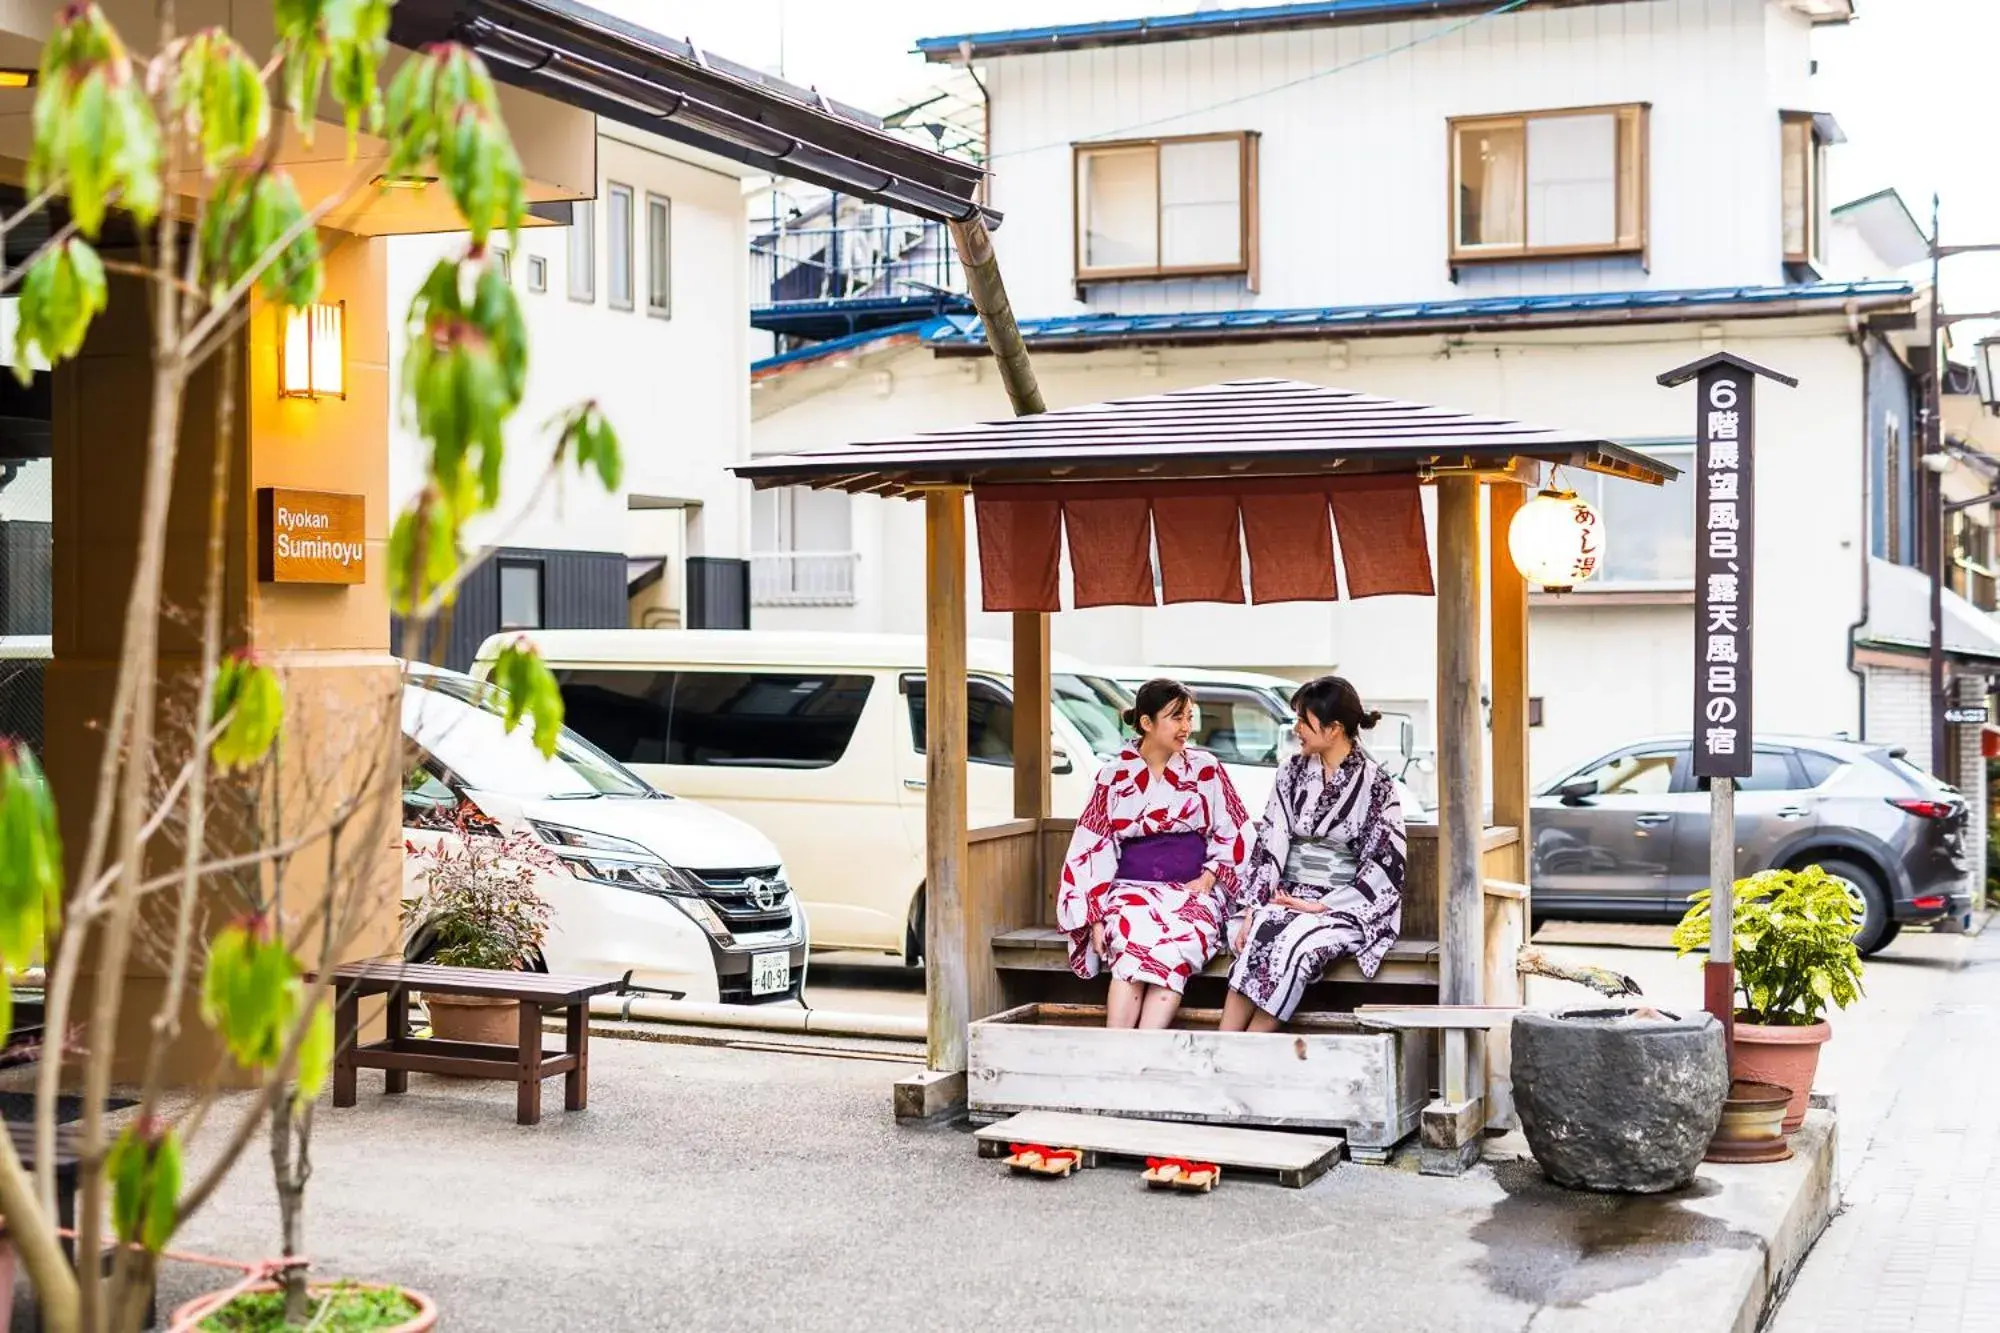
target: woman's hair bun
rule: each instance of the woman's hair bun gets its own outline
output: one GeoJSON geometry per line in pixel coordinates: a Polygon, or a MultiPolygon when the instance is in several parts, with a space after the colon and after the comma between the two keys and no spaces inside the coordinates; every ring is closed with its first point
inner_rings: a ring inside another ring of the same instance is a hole
{"type": "Polygon", "coordinates": [[[1124,709],[1119,716],[1124,726],[1135,729],[1138,727],[1139,715],[1137,707],[1124,709]]]}
{"type": "Polygon", "coordinates": [[[1295,711],[1310,717],[1322,729],[1338,722],[1352,742],[1357,740],[1359,732],[1373,727],[1381,722],[1382,712],[1364,708],[1353,685],[1343,678],[1329,675],[1316,678],[1299,687],[1292,698],[1295,711]]]}

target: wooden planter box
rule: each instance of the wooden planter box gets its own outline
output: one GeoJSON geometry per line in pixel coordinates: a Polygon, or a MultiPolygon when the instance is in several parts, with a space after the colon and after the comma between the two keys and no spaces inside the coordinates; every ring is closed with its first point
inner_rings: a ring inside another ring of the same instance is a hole
{"type": "Polygon", "coordinates": [[[1357,1161],[1384,1161],[1398,1142],[1415,1132],[1431,1089],[1431,1033],[1363,1029],[1350,1014],[1300,1014],[1285,1033],[1219,1033],[1219,1010],[1183,1010],[1174,1029],[1159,1031],[1107,1030],[1102,1005],[1028,1004],[970,1024],[966,1099],[972,1119],[984,1123],[1027,1110],[1058,1110],[1207,1123],[1340,1131],[1357,1161]]]}

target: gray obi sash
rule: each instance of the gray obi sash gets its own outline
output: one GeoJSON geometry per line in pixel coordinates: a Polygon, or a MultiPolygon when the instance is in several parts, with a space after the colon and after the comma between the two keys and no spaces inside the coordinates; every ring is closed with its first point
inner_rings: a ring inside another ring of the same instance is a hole
{"type": "Polygon", "coordinates": [[[1316,889],[1324,893],[1352,885],[1358,870],[1358,860],[1348,845],[1340,840],[1295,838],[1291,841],[1282,875],[1284,884],[1316,889]]]}

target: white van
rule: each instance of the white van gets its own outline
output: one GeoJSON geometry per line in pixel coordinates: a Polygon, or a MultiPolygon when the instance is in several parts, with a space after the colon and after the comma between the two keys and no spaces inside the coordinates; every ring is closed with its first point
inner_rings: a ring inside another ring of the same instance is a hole
{"type": "MultiPolygon", "coordinates": [[[[404,782],[404,837],[413,850],[453,843],[464,820],[487,820],[504,832],[527,832],[544,844],[558,868],[539,872],[533,888],[553,910],[543,961],[554,972],[629,978],[633,987],[697,1001],[761,1003],[801,997],[807,960],[807,928],[776,847],[756,829],[697,802],[668,798],[565,727],[553,758],[544,758],[531,742],[529,723],[505,732],[495,690],[463,676],[413,665],[403,694],[403,731],[418,749],[418,762],[404,782]]],[[[406,893],[421,894],[422,857],[405,857],[406,893]]],[[[406,954],[421,959],[427,934],[419,922],[406,941],[406,954]]]]}
{"type": "MultiPolygon", "coordinates": [[[[526,633],[562,685],[567,724],[664,791],[711,804],[761,829],[780,849],[808,914],[814,947],[890,953],[914,962],[921,952],[924,832],[924,642],[921,637],[797,632],[638,630],[540,630],[526,633]]],[[[1053,660],[1053,810],[1058,816],[1080,814],[1100,760],[1120,748],[1123,696],[1116,686],[1076,661],[1053,660]]],[[[973,641],[968,650],[969,814],[973,828],[1013,816],[1011,649],[1004,643],[973,641]]],[[[500,650],[521,636],[508,632],[484,643],[472,672],[483,676],[500,650]]]]}

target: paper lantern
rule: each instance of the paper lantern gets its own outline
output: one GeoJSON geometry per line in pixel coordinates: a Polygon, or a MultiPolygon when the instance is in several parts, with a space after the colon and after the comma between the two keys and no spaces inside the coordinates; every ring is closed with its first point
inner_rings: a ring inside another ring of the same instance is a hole
{"type": "Polygon", "coordinates": [[[280,375],[279,392],[281,397],[318,399],[325,397],[344,398],[344,302],[281,309],[280,375]]]}
{"type": "Polygon", "coordinates": [[[1508,532],[1508,548],[1514,564],[1527,582],[1553,592],[1567,591],[1596,574],[1603,560],[1605,537],[1602,520],[1595,510],[1570,490],[1545,489],[1515,513],[1508,532]]]}

